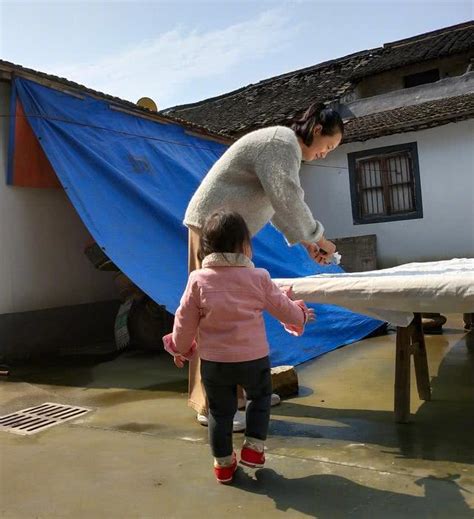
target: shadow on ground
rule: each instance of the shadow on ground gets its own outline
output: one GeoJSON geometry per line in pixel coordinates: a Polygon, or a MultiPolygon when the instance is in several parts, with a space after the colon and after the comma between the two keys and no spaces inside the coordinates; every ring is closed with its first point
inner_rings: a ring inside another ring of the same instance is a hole
{"type": "Polygon", "coordinates": [[[238,471],[234,485],[247,492],[269,496],[274,502],[277,510],[288,512],[297,511],[312,517],[332,519],[347,517],[365,519],[369,517],[397,518],[410,516],[419,518],[444,518],[449,517],[459,519],[472,518],[472,512],[461,493],[461,487],[456,482],[458,474],[443,478],[431,476],[419,479],[415,483],[424,489],[424,496],[416,496],[381,490],[362,485],[344,477],[332,475],[312,475],[299,478],[287,478],[271,469],[256,470],[255,480],[246,473],[238,471]]]}
{"type": "Polygon", "coordinates": [[[119,389],[159,391],[180,392],[187,390],[187,369],[179,370],[175,368],[170,356],[163,352],[147,352],[136,350],[128,350],[118,356],[103,361],[99,358],[76,356],[72,356],[68,358],[53,358],[34,363],[15,366],[11,367],[11,374],[4,382],[25,382],[30,384],[51,385],[100,389],[111,388],[119,389]]]}
{"type": "Polygon", "coordinates": [[[412,417],[411,424],[395,424],[392,411],[365,410],[361,409],[338,409],[304,404],[294,400],[272,410],[271,435],[304,439],[319,438],[366,444],[375,444],[392,449],[398,449],[399,456],[408,458],[456,462],[474,464],[474,377],[474,332],[471,332],[451,348],[441,362],[437,376],[432,378],[432,400],[423,403],[412,417]],[[285,420],[292,417],[298,420],[291,422],[285,420]],[[328,426],[325,421],[335,423],[328,426]],[[311,425],[311,418],[317,423],[311,425]],[[297,419],[304,419],[303,423],[297,419]]]}

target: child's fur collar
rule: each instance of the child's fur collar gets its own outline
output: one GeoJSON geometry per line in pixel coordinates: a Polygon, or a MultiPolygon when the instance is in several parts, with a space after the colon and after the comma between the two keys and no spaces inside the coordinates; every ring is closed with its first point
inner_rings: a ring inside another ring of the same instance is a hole
{"type": "Polygon", "coordinates": [[[202,262],[202,268],[215,267],[248,267],[253,268],[254,266],[253,262],[245,255],[241,253],[212,253],[204,258],[202,262]]]}

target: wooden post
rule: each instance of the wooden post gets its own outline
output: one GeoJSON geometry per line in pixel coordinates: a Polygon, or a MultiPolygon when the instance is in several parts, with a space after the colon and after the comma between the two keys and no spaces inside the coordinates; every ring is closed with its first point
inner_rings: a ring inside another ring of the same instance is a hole
{"type": "Polygon", "coordinates": [[[410,357],[413,353],[414,359],[417,387],[420,398],[424,400],[431,400],[431,392],[428,365],[423,331],[421,314],[415,313],[413,322],[407,327],[397,327],[396,348],[395,387],[395,420],[399,423],[408,423],[410,416],[410,357]]]}
{"type": "Polygon", "coordinates": [[[431,400],[431,393],[429,372],[426,351],[424,335],[422,323],[422,314],[416,313],[414,318],[413,325],[414,327],[412,341],[413,339],[413,350],[417,387],[420,399],[427,401],[431,400]]]}
{"type": "Polygon", "coordinates": [[[411,324],[407,327],[397,327],[396,346],[395,386],[394,404],[395,410],[395,420],[399,423],[408,423],[410,414],[410,368],[411,330],[414,324],[411,324]]]}
{"type": "Polygon", "coordinates": [[[474,313],[464,313],[463,316],[464,325],[464,329],[467,331],[473,330],[474,328],[474,313]]]}

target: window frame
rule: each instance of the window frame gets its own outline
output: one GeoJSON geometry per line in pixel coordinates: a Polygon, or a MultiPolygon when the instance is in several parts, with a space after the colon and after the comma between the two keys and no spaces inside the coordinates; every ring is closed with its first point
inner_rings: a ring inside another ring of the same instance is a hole
{"type": "Polygon", "coordinates": [[[350,183],[350,191],[353,220],[353,225],[364,225],[368,224],[417,219],[423,218],[423,212],[421,182],[419,168],[418,151],[416,142],[415,142],[369,149],[347,154],[350,183]],[[357,160],[360,159],[380,156],[402,151],[406,151],[410,152],[413,170],[412,172],[414,187],[415,210],[413,211],[400,214],[393,214],[382,216],[378,215],[373,217],[361,216],[361,201],[359,194],[357,179],[357,160]]]}

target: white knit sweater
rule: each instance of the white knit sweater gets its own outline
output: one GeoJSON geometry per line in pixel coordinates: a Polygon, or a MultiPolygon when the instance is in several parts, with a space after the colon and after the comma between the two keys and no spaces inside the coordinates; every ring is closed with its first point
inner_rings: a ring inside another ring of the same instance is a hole
{"type": "Polygon", "coordinates": [[[201,228],[206,218],[216,210],[223,209],[236,211],[243,216],[253,236],[269,221],[284,234],[289,244],[294,244],[303,240],[313,242],[317,241],[322,237],[324,230],[320,222],[316,221],[304,200],[304,193],[300,183],[299,175],[302,157],[301,147],[293,130],[282,126],[277,126],[254,131],[237,140],[212,167],[193,196],[188,206],[184,220],[184,225],[201,228]]]}

